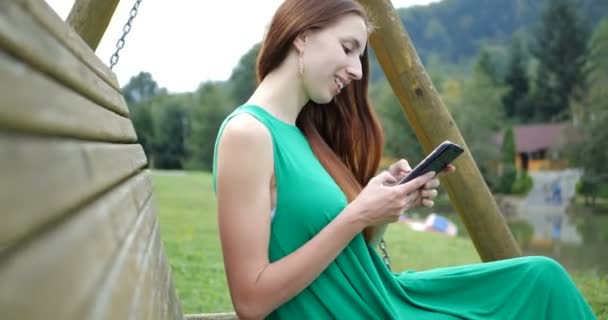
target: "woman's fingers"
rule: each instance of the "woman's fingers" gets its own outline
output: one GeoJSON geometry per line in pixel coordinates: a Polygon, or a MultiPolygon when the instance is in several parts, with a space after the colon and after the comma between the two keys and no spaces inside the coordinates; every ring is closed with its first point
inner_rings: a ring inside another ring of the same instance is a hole
{"type": "Polygon", "coordinates": [[[425,183],[425,184],[423,188],[426,189],[433,189],[437,188],[440,184],[440,180],[438,178],[434,178],[425,183]]]}
{"type": "Polygon", "coordinates": [[[451,173],[455,171],[456,171],[456,167],[452,164],[448,164],[444,170],[442,170],[446,173],[451,173]]]}
{"type": "Polygon", "coordinates": [[[426,207],[433,207],[434,205],[434,201],[429,199],[423,198],[422,201],[422,205],[426,207]]]}
{"type": "Polygon", "coordinates": [[[435,189],[424,189],[426,190],[422,190],[421,193],[422,198],[432,199],[436,197],[438,195],[438,191],[435,189]]]}
{"type": "Polygon", "coordinates": [[[436,173],[431,171],[408,182],[398,186],[400,192],[404,195],[406,195],[412,193],[417,190],[423,187],[424,185],[432,180],[435,174],[436,173]]]}
{"type": "Polygon", "coordinates": [[[395,178],[399,180],[406,176],[412,169],[411,168],[407,160],[403,159],[400,159],[400,160],[396,162],[389,166],[388,170],[395,178]]]}
{"type": "Polygon", "coordinates": [[[438,176],[442,176],[453,173],[455,170],[456,172],[456,168],[453,164],[449,164],[440,172],[439,172],[438,176]]]}
{"type": "Polygon", "coordinates": [[[422,199],[421,191],[415,191],[405,196],[405,206],[402,210],[407,210],[411,209],[415,207],[419,204],[421,197],[422,199]]]}
{"type": "Polygon", "coordinates": [[[383,185],[392,185],[396,183],[397,181],[393,175],[387,171],[385,170],[373,178],[374,179],[380,184],[383,185]]]}

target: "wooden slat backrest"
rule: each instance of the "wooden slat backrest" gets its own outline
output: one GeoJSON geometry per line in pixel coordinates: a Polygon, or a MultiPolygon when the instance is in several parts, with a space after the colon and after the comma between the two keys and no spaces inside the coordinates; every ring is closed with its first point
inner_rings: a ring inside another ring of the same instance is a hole
{"type": "Polygon", "coordinates": [[[174,287],[169,264],[165,255],[157,221],[151,180],[145,167],[147,160],[135,133],[126,104],[114,75],[69,27],[41,0],[0,1],[0,307],[2,319],[183,319],[182,312],[174,287]]]}
{"type": "Polygon", "coordinates": [[[46,1],[38,0],[13,0],[21,3],[24,9],[31,14],[33,18],[37,20],[41,25],[67,48],[83,61],[87,65],[102,79],[115,89],[120,90],[117,78],[113,72],[101,61],[97,57],[85,42],[70,28],[66,28],[65,22],[50,8],[46,1]]]}
{"type": "MultiPolygon", "coordinates": [[[[23,6],[23,2],[0,1],[0,46],[15,55],[42,72],[56,79],[64,85],[71,88],[102,106],[123,115],[128,115],[128,110],[124,99],[118,90],[103,79],[85,63],[69,49],[65,47],[64,42],[60,41],[33,17],[23,6]]],[[[66,32],[70,32],[66,25],[66,32]]]]}

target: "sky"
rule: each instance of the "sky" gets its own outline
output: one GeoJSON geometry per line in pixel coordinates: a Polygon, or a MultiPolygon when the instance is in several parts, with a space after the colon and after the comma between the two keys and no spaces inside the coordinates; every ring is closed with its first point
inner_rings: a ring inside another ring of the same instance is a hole
{"type": "MultiPolygon", "coordinates": [[[[190,92],[196,90],[201,83],[210,80],[220,81],[227,80],[241,57],[255,44],[261,41],[272,16],[283,0],[225,0],[221,1],[201,0],[142,0],[130,32],[126,37],[125,47],[120,51],[118,64],[113,68],[121,86],[126,85],[131,77],[142,71],[150,72],[157,84],[171,92],[190,92]]],[[[121,0],[96,51],[101,60],[109,65],[109,61],[116,48],[116,43],[122,34],[122,29],[136,0],[121,0]]],[[[75,0],[47,0],[48,4],[53,8],[62,19],[66,19],[75,0]]],[[[440,0],[392,0],[393,6],[399,8],[432,3],[440,0]]]]}

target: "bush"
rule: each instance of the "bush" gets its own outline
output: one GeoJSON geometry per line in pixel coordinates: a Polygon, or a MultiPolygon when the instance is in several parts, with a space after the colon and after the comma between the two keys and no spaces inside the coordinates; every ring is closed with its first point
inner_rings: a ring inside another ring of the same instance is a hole
{"type": "Polygon", "coordinates": [[[508,194],[512,193],[513,187],[517,179],[518,174],[516,169],[514,165],[510,164],[505,164],[503,168],[503,172],[500,178],[500,185],[499,190],[503,193],[508,194]]]}
{"type": "Polygon", "coordinates": [[[598,193],[599,197],[606,198],[608,198],[608,184],[604,184],[599,187],[599,191],[598,193]]]}
{"type": "Polygon", "coordinates": [[[598,193],[599,185],[595,182],[591,181],[591,180],[584,176],[577,182],[576,187],[576,192],[581,195],[584,196],[594,196],[598,193]]]}
{"type": "Polygon", "coordinates": [[[517,176],[512,186],[511,191],[514,194],[520,195],[524,195],[528,193],[533,187],[533,181],[532,176],[528,175],[527,171],[523,171],[516,175],[517,176]]]}
{"type": "Polygon", "coordinates": [[[508,194],[512,192],[513,186],[517,178],[517,171],[515,165],[516,152],[515,145],[514,136],[513,132],[512,127],[509,126],[505,131],[502,145],[501,149],[502,157],[502,166],[503,164],[502,173],[500,179],[500,192],[508,194]]]}
{"type": "Polygon", "coordinates": [[[584,176],[576,183],[576,193],[583,197],[586,205],[591,204],[595,204],[597,198],[608,198],[608,183],[602,183],[596,180],[584,176]]]}

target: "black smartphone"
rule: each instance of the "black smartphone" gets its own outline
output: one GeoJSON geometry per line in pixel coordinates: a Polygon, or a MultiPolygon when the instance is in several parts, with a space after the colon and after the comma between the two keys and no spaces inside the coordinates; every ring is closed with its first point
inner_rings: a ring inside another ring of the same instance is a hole
{"type": "Polygon", "coordinates": [[[449,164],[465,151],[464,149],[458,145],[452,142],[446,140],[437,147],[406,176],[398,183],[401,184],[406,183],[414,179],[431,171],[438,173],[444,169],[449,164]]]}

